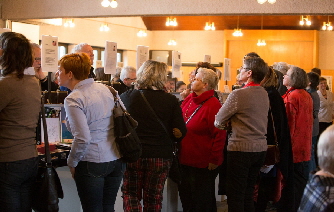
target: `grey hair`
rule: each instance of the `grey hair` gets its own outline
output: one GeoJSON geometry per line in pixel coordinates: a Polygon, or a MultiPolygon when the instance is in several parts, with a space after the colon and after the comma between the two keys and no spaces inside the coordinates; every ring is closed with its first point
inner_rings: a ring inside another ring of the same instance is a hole
{"type": "Polygon", "coordinates": [[[201,73],[202,75],[202,79],[201,79],[203,83],[207,83],[208,85],[208,90],[214,90],[216,87],[218,83],[218,77],[216,73],[211,69],[203,68],[199,68],[197,71],[197,73],[201,73]]]}
{"type": "Polygon", "coordinates": [[[289,69],[290,67],[288,63],[284,62],[275,62],[273,65],[273,69],[277,70],[278,71],[279,71],[285,75],[289,69]]]}
{"type": "Polygon", "coordinates": [[[31,43],[31,45],[32,49],[36,48],[41,49],[41,46],[35,43],[31,43]]]}
{"type": "Polygon", "coordinates": [[[165,85],[167,81],[167,73],[168,67],[166,63],[151,60],[147,60],[149,61],[144,62],[140,68],[138,69],[137,76],[137,84],[139,89],[143,89],[147,88],[149,89],[153,89],[155,88],[159,90],[163,90],[165,89],[165,85]]]}
{"type": "Polygon", "coordinates": [[[122,81],[126,78],[128,78],[130,72],[131,73],[136,73],[136,69],[134,67],[130,66],[126,66],[124,67],[123,67],[120,74],[120,78],[122,81]]]}
{"type": "Polygon", "coordinates": [[[86,43],[80,43],[78,44],[72,49],[72,53],[80,53],[83,47],[90,44],[86,43]]]}
{"type": "Polygon", "coordinates": [[[296,66],[291,66],[289,70],[291,70],[290,81],[291,85],[290,86],[295,88],[296,89],[305,89],[308,85],[308,78],[306,72],[302,69],[296,66]]]}
{"type": "Polygon", "coordinates": [[[318,160],[320,168],[331,173],[334,173],[334,125],[331,125],[321,134],[318,143],[317,147],[318,147],[317,151],[318,155],[318,160]]]}

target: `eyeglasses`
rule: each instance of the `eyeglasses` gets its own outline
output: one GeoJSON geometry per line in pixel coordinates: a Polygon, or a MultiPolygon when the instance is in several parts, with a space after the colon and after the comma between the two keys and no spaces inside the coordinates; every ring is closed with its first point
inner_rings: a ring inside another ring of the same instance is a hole
{"type": "Polygon", "coordinates": [[[240,72],[242,70],[248,70],[248,71],[252,69],[244,67],[241,66],[240,68],[240,72]]]}
{"type": "Polygon", "coordinates": [[[138,78],[132,78],[134,79],[130,78],[125,78],[125,80],[134,81],[138,80],[136,79],[138,78]]]}
{"type": "Polygon", "coordinates": [[[33,58],[37,61],[41,61],[41,58],[39,57],[33,58]]]}

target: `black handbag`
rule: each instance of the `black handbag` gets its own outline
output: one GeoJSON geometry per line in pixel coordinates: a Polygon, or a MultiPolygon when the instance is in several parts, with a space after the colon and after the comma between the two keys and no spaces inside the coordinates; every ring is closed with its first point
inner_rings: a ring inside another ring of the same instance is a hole
{"type": "MultiPolygon", "coordinates": [[[[171,141],[171,144],[173,152],[173,158],[169,172],[168,177],[178,184],[181,184],[182,174],[182,170],[181,165],[179,162],[178,155],[178,151],[177,144],[171,141]]],[[[147,100],[141,89],[140,92],[149,109],[150,109],[152,113],[156,118],[165,131],[168,136],[169,136],[168,130],[167,130],[165,126],[162,122],[158,117],[153,109],[147,100]]]]}
{"type": "Polygon", "coordinates": [[[122,156],[122,161],[129,163],[135,162],[141,157],[142,151],[142,147],[139,139],[135,129],[138,125],[138,122],[132,118],[128,112],[122,105],[115,89],[109,86],[108,85],[109,91],[113,94],[115,103],[113,110],[114,125],[115,141],[117,145],[118,149],[122,156]]]}
{"type": "Polygon", "coordinates": [[[32,205],[32,209],[37,212],[58,212],[59,208],[58,204],[59,202],[59,198],[63,198],[64,196],[60,180],[56,171],[52,165],[48,139],[46,119],[45,118],[45,111],[43,102],[42,100],[41,108],[42,120],[44,132],[45,152],[45,158],[46,160],[44,164],[40,164],[37,177],[35,184],[33,188],[32,205]]]}

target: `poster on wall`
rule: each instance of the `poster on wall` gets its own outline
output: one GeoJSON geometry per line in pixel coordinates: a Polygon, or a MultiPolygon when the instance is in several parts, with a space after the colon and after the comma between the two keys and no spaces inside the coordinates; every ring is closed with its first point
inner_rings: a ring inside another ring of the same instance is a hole
{"type": "Polygon", "coordinates": [[[175,51],[174,51],[172,53],[172,76],[178,78],[182,77],[181,76],[181,72],[180,74],[181,70],[180,69],[182,65],[181,58],[181,52],[175,51]]]}
{"type": "Polygon", "coordinates": [[[211,62],[211,55],[204,55],[204,62],[212,63],[211,62]]]}
{"type": "Polygon", "coordinates": [[[43,72],[57,72],[58,68],[58,37],[54,36],[52,36],[42,35],[41,61],[41,65],[43,72]]]}
{"type": "Polygon", "coordinates": [[[322,77],[326,78],[328,87],[329,87],[329,91],[333,92],[332,91],[332,76],[326,76],[322,75],[321,77],[322,77]]]}
{"type": "Polygon", "coordinates": [[[104,55],[104,65],[105,63],[104,69],[104,73],[106,74],[110,74],[114,75],[116,74],[117,56],[117,43],[115,42],[106,41],[104,55]]]}
{"type": "Polygon", "coordinates": [[[144,46],[138,45],[137,48],[137,59],[136,63],[137,67],[136,66],[137,70],[138,70],[145,61],[149,60],[149,48],[148,46],[144,46]]]}
{"type": "Polygon", "coordinates": [[[224,80],[226,81],[230,81],[231,79],[231,74],[230,65],[231,59],[227,58],[224,58],[224,80]]]}

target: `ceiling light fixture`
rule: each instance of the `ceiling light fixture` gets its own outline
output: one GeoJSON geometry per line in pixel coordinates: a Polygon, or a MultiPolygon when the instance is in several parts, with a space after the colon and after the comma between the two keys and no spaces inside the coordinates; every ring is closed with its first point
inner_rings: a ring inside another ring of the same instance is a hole
{"type": "Polygon", "coordinates": [[[166,26],[177,26],[178,24],[176,20],[176,18],[171,18],[167,17],[166,24],[166,26]]]}
{"type": "Polygon", "coordinates": [[[100,31],[105,31],[106,32],[110,30],[110,28],[109,28],[107,23],[103,23],[105,24],[101,24],[100,29],[100,31]]]}
{"type": "MultiPolygon", "coordinates": [[[[266,43],[264,39],[258,39],[257,46],[266,46],[266,43]]],[[[262,14],[261,21],[261,32],[263,29],[263,16],[262,14]]]]}
{"type": "Polygon", "coordinates": [[[268,1],[270,4],[273,4],[277,1],[275,0],[258,0],[256,1],[260,4],[263,4],[268,1]]]}
{"type": "Polygon", "coordinates": [[[115,8],[119,5],[118,4],[116,0],[110,0],[112,1],[107,0],[103,0],[101,3],[102,6],[104,7],[108,7],[109,6],[113,8],[115,8]]]}
{"type": "Polygon", "coordinates": [[[75,26],[74,21],[73,19],[65,19],[64,27],[74,27],[75,26]]]}
{"type": "Polygon", "coordinates": [[[177,44],[175,40],[174,39],[170,39],[168,43],[168,45],[176,45],[177,44]]]}
{"type": "Polygon", "coordinates": [[[333,26],[332,26],[330,21],[329,23],[329,17],[328,15],[328,19],[327,23],[325,22],[323,22],[322,30],[326,30],[331,31],[333,30],[333,26]]]}
{"type": "Polygon", "coordinates": [[[206,26],[203,28],[206,30],[215,30],[216,29],[215,26],[213,21],[210,25],[209,22],[206,22],[206,26]]]}
{"type": "Polygon", "coordinates": [[[146,30],[139,30],[137,34],[138,37],[146,37],[147,35],[146,30]]]}
{"type": "Polygon", "coordinates": [[[241,30],[240,28],[239,30],[239,15],[238,17],[237,24],[237,28],[233,30],[235,31],[232,33],[233,36],[238,37],[243,36],[243,34],[241,30]]]}
{"type": "Polygon", "coordinates": [[[302,16],[301,17],[299,24],[302,25],[306,25],[310,26],[311,25],[311,21],[309,16],[304,16],[306,17],[302,16]]]}

